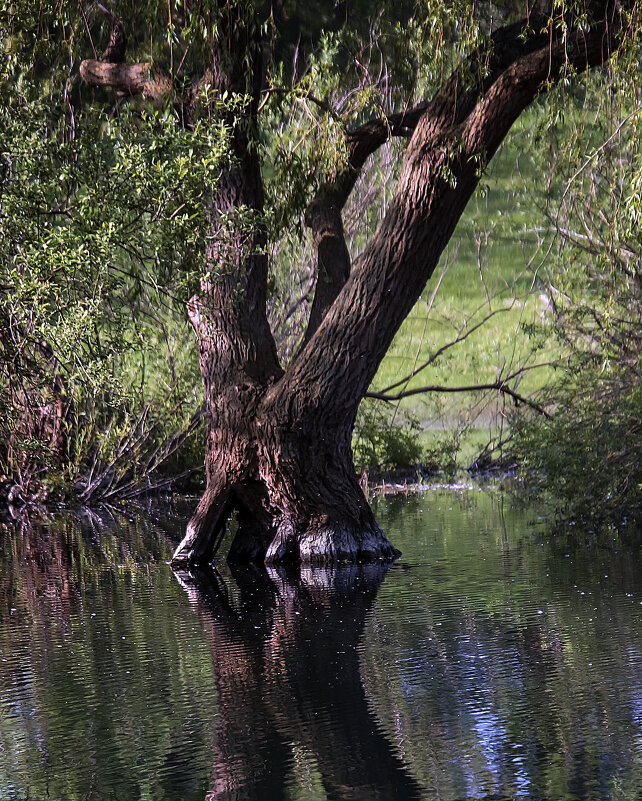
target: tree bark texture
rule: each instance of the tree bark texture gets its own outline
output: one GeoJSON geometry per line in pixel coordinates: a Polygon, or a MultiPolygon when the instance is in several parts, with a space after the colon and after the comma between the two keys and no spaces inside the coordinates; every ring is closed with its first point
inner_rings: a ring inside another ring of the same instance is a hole
{"type": "MultiPolygon", "coordinates": [[[[228,117],[235,162],[223,175],[211,204],[207,267],[209,276],[189,305],[189,315],[197,335],[208,417],[207,488],[173,559],[179,565],[211,560],[231,512],[236,509],[239,525],[228,558],[279,563],[291,560],[322,564],[351,560],[388,560],[398,555],[378,526],[353,472],[351,437],[357,410],[397,330],[420,296],[477,185],[482,172],[519,115],[538,94],[570,68],[580,71],[605,63],[617,43],[624,23],[620,6],[609,1],[591,6],[592,22],[555,28],[546,14],[532,13],[530,19],[502,28],[445,82],[435,97],[399,115],[365,124],[347,136],[348,161],[321,190],[306,214],[318,253],[318,281],[304,347],[285,371],[280,367],[266,315],[267,262],[260,222],[263,209],[263,185],[254,137],[261,77],[260,40],[245,3],[225,4],[207,78],[215,95],[241,93],[252,98],[244,118],[228,117]],[[399,184],[386,216],[353,268],[344,239],[341,211],[367,158],[393,134],[409,138],[399,184]]],[[[105,78],[109,70],[134,70],[133,86],[140,86],[139,66],[101,63],[100,68],[84,66],[85,79],[122,88],[119,77],[105,78]]]]}

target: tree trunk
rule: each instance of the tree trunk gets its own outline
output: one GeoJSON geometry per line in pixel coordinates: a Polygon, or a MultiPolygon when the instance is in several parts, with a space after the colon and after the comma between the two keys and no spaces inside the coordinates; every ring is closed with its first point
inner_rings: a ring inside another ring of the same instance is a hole
{"type": "Polygon", "coordinates": [[[358,403],[357,396],[337,414],[315,418],[316,388],[301,386],[286,399],[269,393],[283,378],[266,312],[267,278],[266,238],[261,223],[264,200],[260,164],[253,138],[260,77],[260,56],[250,20],[238,17],[232,5],[229,12],[222,11],[222,27],[232,38],[225,53],[213,47],[212,84],[216,92],[249,94],[255,99],[244,119],[229,115],[234,163],[222,176],[212,202],[207,262],[209,277],[201,286],[201,292],[189,302],[189,315],[197,335],[208,422],[206,458],[207,489],[174,556],[175,565],[209,561],[218,546],[231,511],[237,510],[239,527],[228,556],[233,561],[264,561],[271,564],[294,561],[322,564],[359,560],[392,559],[398,554],[378,527],[354,474],[351,452],[351,436],[358,403]],[[252,71],[248,76],[247,59],[251,57],[252,71]]]}
{"type": "Polygon", "coordinates": [[[218,437],[219,427],[211,428],[207,458],[208,487],[189,525],[187,534],[174,555],[174,564],[205,562],[210,560],[221,538],[228,515],[234,507],[238,514],[238,529],[227,556],[232,562],[257,561],[273,564],[298,561],[320,565],[351,561],[389,560],[399,555],[379,528],[355,475],[350,448],[352,421],[336,421],[335,426],[319,417],[318,424],[297,422],[292,409],[277,408],[265,397],[257,406],[254,400],[236,404],[233,417],[229,411],[225,425],[228,436],[218,437]]]}
{"type": "MultiPolygon", "coordinates": [[[[420,296],[477,185],[482,172],[515,121],[541,89],[544,82],[558,78],[569,65],[577,69],[604,62],[612,44],[603,21],[588,32],[581,31],[539,49],[507,50],[510,63],[495,73],[489,86],[480,84],[481,97],[470,93],[459,101],[439,93],[414,122],[414,132],[407,149],[397,192],[381,225],[321,320],[310,328],[306,344],[284,375],[278,366],[265,314],[265,262],[251,255],[233,275],[254,278],[242,284],[249,292],[237,301],[217,287],[205,293],[204,313],[214,324],[204,328],[198,324],[202,370],[210,412],[207,464],[208,488],[173,559],[178,564],[211,558],[231,507],[239,509],[239,529],[230,549],[230,560],[262,560],[270,564],[296,560],[317,564],[395,558],[398,554],[378,526],[355,477],[351,454],[351,436],[357,410],[397,330],[420,296]]],[[[232,198],[251,197],[253,209],[262,209],[260,173],[247,147],[239,151],[246,170],[228,185],[236,187],[232,198]]],[[[346,261],[339,224],[333,225],[333,246],[325,254],[338,268],[346,261]]],[[[332,281],[337,288],[344,278],[332,281]]]]}
{"type": "MultiPolygon", "coordinates": [[[[206,461],[207,489],[173,558],[177,564],[208,561],[217,548],[231,511],[238,512],[239,529],[230,548],[230,560],[297,561],[323,564],[357,560],[388,560],[398,554],[378,527],[353,472],[351,437],[357,410],[397,330],[421,294],[485,168],[515,120],[539,93],[566,73],[605,63],[628,23],[627,4],[594,1],[579,18],[570,10],[563,23],[533,9],[529,18],[497,30],[441,88],[432,100],[389,118],[366,123],[346,137],[347,158],[309,208],[307,218],[318,252],[319,278],[304,346],[285,372],[279,364],[266,313],[267,279],[266,237],[263,224],[263,185],[255,134],[261,85],[261,27],[248,3],[233,0],[216,5],[216,37],[211,43],[211,63],[197,87],[210,86],[207,96],[222,99],[215,111],[231,133],[232,161],[212,195],[204,280],[200,292],[189,303],[189,315],[197,335],[208,422],[206,461]],[[410,136],[397,191],[387,214],[352,270],[340,213],[366,159],[392,135],[410,136]],[[224,97],[249,97],[243,114],[225,108],[224,97]]],[[[143,65],[114,64],[110,48],[104,60],[83,62],[80,75],[89,83],[166,100],[175,95],[175,87],[143,65]]],[[[124,51],[123,26],[116,31],[111,23],[119,61],[124,51]]],[[[194,118],[200,91],[192,94],[186,125],[194,118]]]]}

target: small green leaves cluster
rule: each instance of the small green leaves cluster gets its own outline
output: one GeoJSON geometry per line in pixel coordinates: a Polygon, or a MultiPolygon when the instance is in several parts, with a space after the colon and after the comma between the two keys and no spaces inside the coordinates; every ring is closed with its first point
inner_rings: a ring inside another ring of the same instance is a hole
{"type": "MultiPolygon", "coordinates": [[[[200,403],[198,369],[185,314],[185,301],[205,274],[206,221],[209,205],[222,169],[229,164],[229,127],[220,117],[197,120],[191,130],[184,130],[177,112],[112,101],[106,105],[102,96],[82,91],[71,42],[83,25],[76,8],[73,26],[66,6],[50,16],[22,2],[15,14],[2,17],[4,60],[0,75],[0,305],[0,473],[13,474],[25,467],[42,475],[59,466],[61,454],[53,455],[37,421],[49,417],[59,400],[64,410],[66,462],[70,480],[100,453],[107,462],[119,447],[125,429],[149,403],[164,422],[148,422],[161,439],[191,416],[200,403]],[[47,61],[47,80],[40,80],[42,59],[47,61]]],[[[240,113],[246,100],[234,98],[219,102],[240,113]]]]}
{"type": "Polygon", "coordinates": [[[400,470],[412,471],[421,466],[423,451],[419,438],[419,423],[407,414],[398,415],[375,401],[365,400],[361,403],[355,426],[353,441],[354,464],[357,472],[392,472],[400,470]]]}

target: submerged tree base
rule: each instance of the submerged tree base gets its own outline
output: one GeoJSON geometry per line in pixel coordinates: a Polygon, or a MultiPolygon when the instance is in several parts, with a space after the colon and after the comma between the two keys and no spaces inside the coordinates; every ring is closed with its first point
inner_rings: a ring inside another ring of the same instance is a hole
{"type": "Polygon", "coordinates": [[[304,392],[299,384],[272,403],[270,396],[262,397],[259,412],[250,401],[243,410],[237,399],[235,411],[229,404],[226,408],[227,423],[210,432],[206,462],[208,484],[173,558],[173,565],[208,564],[220,548],[228,520],[234,513],[238,525],[227,554],[228,561],[239,564],[252,562],[273,565],[297,563],[326,566],[352,562],[388,562],[400,556],[378,525],[355,473],[350,447],[353,417],[325,419],[319,414],[307,414],[301,422],[292,409],[292,396],[304,392]],[[241,427],[245,436],[237,435],[241,427]]]}
{"type": "Polygon", "coordinates": [[[387,539],[381,529],[375,524],[367,528],[358,528],[354,526],[334,524],[328,522],[316,527],[310,528],[299,535],[291,526],[285,524],[280,527],[266,554],[265,563],[269,565],[295,560],[305,564],[322,566],[348,562],[392,561],[402,555],[387,539]]]}
{"type": "MultiPolygon", "coordinates": [[[[348,563],[389,562],[398,558],[402,553],[393,546],[376,522],[363,527],[352,524],[341,524],[326,522],[301,529],[294,526],[287,520],[277,526],[267,547],[249,533],[246,526],[241,526],[233,541],[227,558],[230,563],[262,563],[273,566],[297,563],[313,566],[331,566],[348,563]]],[[[197,536],[191,523],[187,535],[177,548],[172,559],[172,566],[179,567],[210,563],[220,545],[221,534],[212,532],[210,537],[197,536]]]]}

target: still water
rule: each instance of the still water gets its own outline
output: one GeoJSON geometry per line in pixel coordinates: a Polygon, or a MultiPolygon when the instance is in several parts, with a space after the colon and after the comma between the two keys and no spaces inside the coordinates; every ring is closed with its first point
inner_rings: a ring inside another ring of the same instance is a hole
{"type": "Polygon", "coordinates": [[[187,506],[157,506],[134,518],[104,514],[53,518],[47,524],[29,527],[17,521],[0,524],[0,800],[146,800],[397,799],[642,799],[642,586],[639,550],[590,547],[546,540],[530,511],[516,508],[500,494],[471,489],[378,500],[376,515],[404,556],[388,570],[379,566],[291,571],[219,567],[219,573],[173,574],[167,563],[188,514],[187,506]]]}

